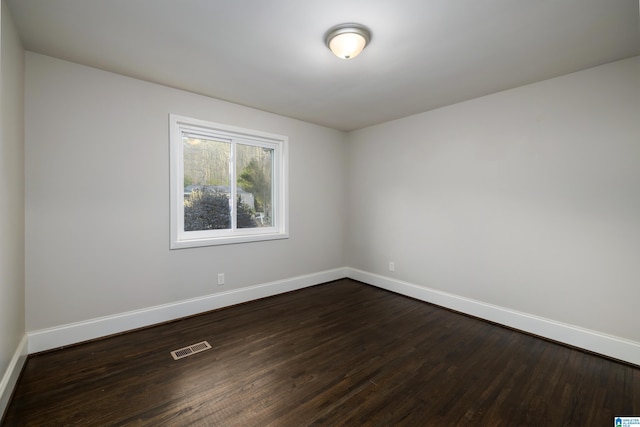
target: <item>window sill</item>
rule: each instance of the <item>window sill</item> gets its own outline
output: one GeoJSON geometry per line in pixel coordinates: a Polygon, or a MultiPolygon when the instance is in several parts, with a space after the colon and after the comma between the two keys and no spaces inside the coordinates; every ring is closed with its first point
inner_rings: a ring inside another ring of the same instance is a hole
{"type": "Polygon", "coordinates": [[[186,238],[178,240],[172,240],[170,249],[182,249],[200,247],[224,245],[245,243],[275,240],[288,239],[289,237],[288,233],[278,232],[255,235],[241,235],[199,238],[186,238]]]}

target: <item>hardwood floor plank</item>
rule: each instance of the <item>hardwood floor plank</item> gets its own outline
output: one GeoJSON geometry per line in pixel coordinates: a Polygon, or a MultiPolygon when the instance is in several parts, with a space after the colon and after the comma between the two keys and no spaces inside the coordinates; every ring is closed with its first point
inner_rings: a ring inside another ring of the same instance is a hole
{"type": "Polygon", "coordinates": [[[29,357],[1,425],[10,426],[334,426],[522,426],[611,425],[615,415],[640,416],[640,369],[573,349],[346,279],[128,333],[29,357]],[[206,340],[213,348],[175,362],[168,352],[206,340]]]}

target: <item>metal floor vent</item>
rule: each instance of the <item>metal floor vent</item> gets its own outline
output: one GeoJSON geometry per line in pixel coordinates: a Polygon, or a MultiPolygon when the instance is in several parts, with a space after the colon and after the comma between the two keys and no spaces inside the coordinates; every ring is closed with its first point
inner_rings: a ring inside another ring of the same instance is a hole
{"type": "Polygon", "coordinates": [[[212,348],[210,344],[206,341],[201,342],[176,350],[170,352],[174,360],[178,360],[191,355],[207,350],[212,348]]]}

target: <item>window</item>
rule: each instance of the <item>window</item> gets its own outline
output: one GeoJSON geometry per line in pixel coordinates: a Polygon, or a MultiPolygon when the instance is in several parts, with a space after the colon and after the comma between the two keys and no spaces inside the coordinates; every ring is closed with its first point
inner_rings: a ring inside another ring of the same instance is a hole
{"type": "Polygon", "coordinates": [[[171,249],[288,238],[287,199],[287,137],[197,120],[171,114],[170,119],[171,228],[171,249]]]}

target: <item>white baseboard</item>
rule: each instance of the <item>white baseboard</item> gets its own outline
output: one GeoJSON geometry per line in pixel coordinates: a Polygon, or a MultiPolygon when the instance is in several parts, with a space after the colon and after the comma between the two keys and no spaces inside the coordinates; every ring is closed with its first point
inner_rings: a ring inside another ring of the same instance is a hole
{"type": "Polygon", "coordinates": [[[177,319],[233,305],[336,280],[346,277],[345,268],[339,268],[321,272],[224,292],[158,306],[118,314],[31,332],[28,333],[29,354],[57,348],[130,330],[177,319]]]}
{"type": "Polygon", "coordinates": [[[288,279],[148,308],[60,326],[28,333],[28,353],[34,353],[61,347],[134,329],[181,318],[208,311],[348,277],[361,282],[490,321],[616,359],[640,366],[640,343],[498,306],[355,269],[345,267],[288,279]]]}
{"type": "Polygon", "coordinates": [[[444,292],[351,268],[346,268],[347,277],[381,288],[473,316],[556,341],[589,351],[640,366],[640,343],[540,317],[444,292]]]}
{"type": "Polygon", "coordinates": [[[8,405],[11,395],[18,380],[27,356],[28,339],[26,334],[22,339],[17,348],[0,382],[0,421],[8,405]]]}

